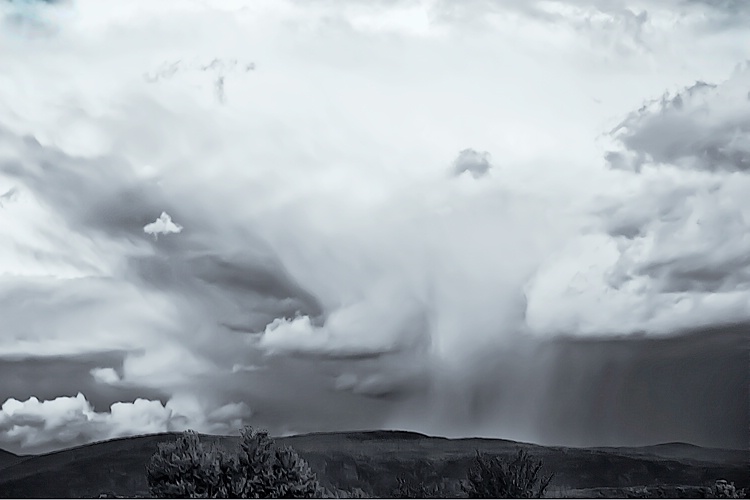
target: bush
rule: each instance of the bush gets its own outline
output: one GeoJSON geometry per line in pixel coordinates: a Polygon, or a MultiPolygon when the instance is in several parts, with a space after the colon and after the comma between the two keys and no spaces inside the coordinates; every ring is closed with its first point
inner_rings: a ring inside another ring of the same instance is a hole
{"type": "Polygon", "coordinates": [[[393,494],[393,498],[411,499],[416,498],[441,498],[442,494],[439,486],[436,484],[429,485],[423,480],[418,479],[408,475],[402,475],[397,477],[397,486],[393,494]]]}
{"type": "Polygon", "coordinates": [[[315,475],[304,460],[292,449],[287,447],[278,450],[266,432],[246,428],[242,430],[237,462],[236,472],[232,481],[232,494],[240,498],[314,498],[322,496],[322,490],[315,475]]]}
{"type": "Polygon", "coordinates": [[[157,453],[152,456],[147,468],[147,478],[151,495],[156,498],[313,498],[323,496],[315,475],[304,460],[291,448],[278,449],[267,433],[247,428],[241,431],[241,438],[236,455],[230,455],[214,446],[205,448],[196,433],[190,431],[183,433],[176,442],[160,444],[157,453]]]}
{"type": "Polygon", "coordinates": [[[508,462],[498,457],[488,457],[483,455],[478,451],[472,465],[469,470],[467,480],[463,488],[470,498],[542,498],[554,475],[544,477],[540,476],[542,462],[533,460],[525,451],[519,450],[516,456],[512,461],[508,462]]]}
{"type": "Polygon", "coordinates": [[[228,457],[215,447],[205,448],[196,433],[187,430],[175,442],[158,444],[158,450],[151,458],[146,469],[147,479],[151,495],[157,498],[222,498],[225,494],[225,475],[230,465],[228,457]]]}
{"type": "Polygon", "coordinates": [[[343,499],[358,499],[371,498],[360,488],[354,488],[350,490],[346,490],[337,488],[334,490],[329,490],[324,494],[324,498],[343,499]]]}
{"type": "Polygon", "coordinates": [[[444,488],[435,481],[439,479],[437,472],[433,466],[427,462],[423,461],[418,461],[411,472],[397,475],[397,484],[392,494],[392,498],[443,498],[445,495],[444,488]]]}
{"type": "Polygon", "coordinates": [[[745,490],[736,490],[734,483],[730,483],[725,480],[717,480],[710,489],[707,496],[709,498],[720,498],[731,499],[746,498],[747,496],[745,490]]]}

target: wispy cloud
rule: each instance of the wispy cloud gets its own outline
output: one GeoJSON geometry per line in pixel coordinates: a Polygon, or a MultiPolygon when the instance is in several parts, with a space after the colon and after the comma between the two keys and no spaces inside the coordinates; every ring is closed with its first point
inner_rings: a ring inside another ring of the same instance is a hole
{"type": "Polygon", "coordinates": [[[18,188],[12,187],[0,195],[0,208],[5,204],[16,200],[18,196],[18,188]]]}

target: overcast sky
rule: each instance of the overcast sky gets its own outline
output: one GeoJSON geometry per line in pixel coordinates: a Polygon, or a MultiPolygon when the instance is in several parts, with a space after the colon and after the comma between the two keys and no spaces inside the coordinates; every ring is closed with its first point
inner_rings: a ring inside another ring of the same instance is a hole
{"type": "Polygon", "coordinates": [[[377,0],[78,0],[38,2],[15,0],[0,5],[0,447],[29,454],[124,435],[185,429],[225,434],[251,423],[281,434],[327,430],[395,428],[448,436],[486,436],[565,445],[636,445],[672,441],[742,449],[748,442],[748,339],[750,309],[750,2],[725,0],[377,0]]]}

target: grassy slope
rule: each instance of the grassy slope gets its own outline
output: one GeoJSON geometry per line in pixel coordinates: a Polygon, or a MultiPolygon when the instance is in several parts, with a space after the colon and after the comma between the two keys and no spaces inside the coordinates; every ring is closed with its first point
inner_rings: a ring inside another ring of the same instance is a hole
{"type": "MultiPolygon", "coordinates": [[[[463,477],[475,450],[510,456],[519,444],[508,441],[481,439],[448,440],[409,433],[378,431],[378,432],[313,434],[279,439],[280,444],[293,446],[306,459],[327,487],[347,489],[358,487],[369,493],[381,496],[388,495],[393,488],[396,474],[413,470],[417,460],[428,460],[440,476],[456,480],[463,477]]],[[[656,484],[703,485],[720,478],[735,482],[739,488],[750,486],[747,479],[748,453],[740,451],[711,450],[680,444],[672,444],[646,448],[594,449],[551,448],[520,444],[545,462],[545,469],[556,473],[552,490],[561,492],[568,489],[617,488],[656,484]]],[[[29,458],[0,471],[0,497],[95,497],[104,491],[124,496],[147,495],[144,467],[159,442],[174,439],[174,435],[161,434],[108,441],[29,458]]],[[[236,438],[205,437],[229,448],[235,446],[236,438]]]]}

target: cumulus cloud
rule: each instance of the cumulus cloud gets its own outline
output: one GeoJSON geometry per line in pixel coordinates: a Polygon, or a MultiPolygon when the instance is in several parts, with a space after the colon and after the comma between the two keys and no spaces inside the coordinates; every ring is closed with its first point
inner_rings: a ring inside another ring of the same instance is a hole
{"type": "Polygon", "coordinates": [[[651,102],[629,116],[612,134],[621,148],[606,155],[611,167],[631,172],[632,189],[627,196],[613,200],[600,210],[602,232],[584,236],[566,248],[537,273],[528,290],[530,298],[527,314],[530,325],[537,331],[565,331],[596,334],[606,331],[669,333],[693,326],[746,321],[750,298],[750,248],[745,234],[749,231],[750,214],[744,201],[750,194],[750,181],[745,164],[749,156],[745,138],[750,116],[750,107],[741,99],[750,81],[748,65],[741,65],[728,80],[719,84],[697,84],[680,93],[651,102]],[[588,264],[581,269],[579,256],[588,264]]]}
{"type": "Polygon", "coordinates": [[[132,402],[116,402],[105,412],[97,412],[83,394],[79,392],[75,397],[62,396],[49,400],[40,400],[33,396],[24,401],[11,398],[6,400],[0,409],[0,442],[3,446],[34,453],[89,442],[149,433],[167,432],[192,428],[207,431],[226,430],[230,427],[241,428],[243,419],[249,416],[249,409],[242,403],[229,404],[215,409],[206,416],[196,419],[194,415],[180,413],[176,408],[180,408],[179,402],[169,402],[165,405],[159,402],[139,398],[132,402]]]}
{"type": "Polygon", "coordinates": [[[162,212],[160,216],[155,221],[144,226],[143,231],[147,234],[153,234],[155,239],[161,234],[179,233],[182,231],[183,227],[173,222],[170,216],[166,212],[162,212]]]}
{"type": "Polygon", "coordinates": [[[321,325],[314,325],[309,316],[299,316],[293,319],[277,318],[266,327],[259,341],[259,346],[269,352],[274,353],[292,352],[347,357],[362,357],[377,356],[402,349],[424,340],[429,335],[426,323],[424,305],[400,290],[394,288],[395,283],[387,284],[381,283],[372,290],[364,300],[338,308],[330,313],[321,325]],[[402,305],[397,309],[392,306],[397,302],[402,305]],[[372,325],[377,325],[375,332],[372,325]]]}
{"type": "Polygon", "coordinates": [[[624,151],[613,151],[607,156],[614,168],[625,168],[638,171],[647,163],[672,165],[687,169],[697,170],[750,171],[750,104],[745,97],[750,83],[750,65],[744,63],[731,78],[719,86],[700,82],[674,95],[667,95],[632,114],[613,131],[614,136],[624,147],[624,151]]]}
{"type": "Polygon", "coordinates": [[[9,399],[3,403],[0,415],[0,426],[3,430],[2,437],[3,444],[33,451],[48,449],[52,447],[67,446],[85,442],[150,432],[163,432],[173,429],[171,421],[176,417],[170,409],[164,407],[160,402],[138,399],[132,403],[114,403],[108,413],[95,412],[83,394],[79,393],[74,397],[61,396],[52,400],[40,401],[34,397],[21,401],[14,399],[9,399]]]}
{"type": "MultiPolygon", "coordinates": [[[[722,84],[749,44],[747,31],[704,23],[724,12],[720,6],[681,4],[682,15],[672,13],[677,0],[645,5],[606,0],[551,2],[235,2],[221,3],[80,0],[38,12],[53,29],[42,34],[3,24],[0,39],[4,51],[0,109],[0,182],[24,194],[3,207],[3,236],[0,240],[0,315],[8,332],[0,342],[1,373],[76,374],[57,378],[51,388],[16,379],[2,388],[11,406],[35,424],[27,429],[7,416],[0,438],[20,445],[53,447],[126,432],[191,424],[213,432],[229,432],[245,421],[280,432],[411,426],[437,433],[565,441],[571,421],[538,422],[535,416],[564,408],[565,398],[552,397],[551,380],[573,377],[568,398],[590,398],[588,379],[598,377],[607,366],[589,358],[591,370],[581,369],[549,337],[681,332],[690,324],[746,319],[746,182],[744,130],[747,76],[741,71],[722,84]],[[54,444],[62,424],[43,430],[46,411],[69,415],[73,436],[54,444]],[[489,154],[464,148],[473,143],[493,152],[504,175],[492,177],[489,154]],[[249,51],[264,69],[242,79],[249,51]],[[696,79],[719,84],[711,86],[673,93],[696,79]],[[648,96],[671,95],[629,115],[648,96]],[[561,373],[545,370],[547,362],[563,364],[561,373]],[[233,105],[214,105],[226,92],[233,105]],[[81,391],[89,397],[59,399],[81,391]]],[[[735,419],[720,436],[687,426],[670,438],[716,443],[737,434],[735,419]]],[[[623,444],[668,435],[663,427],[636,436],[611,426],[596,435],[623,444]]]]}

